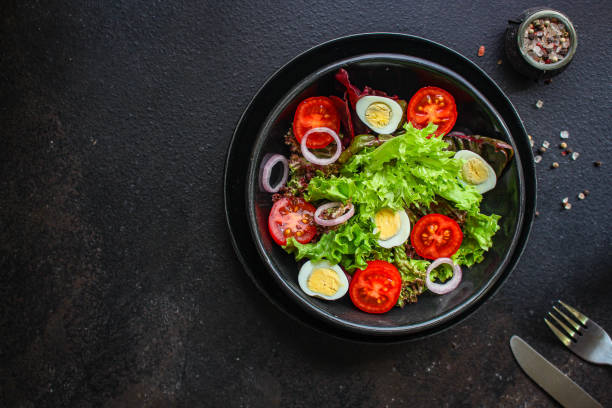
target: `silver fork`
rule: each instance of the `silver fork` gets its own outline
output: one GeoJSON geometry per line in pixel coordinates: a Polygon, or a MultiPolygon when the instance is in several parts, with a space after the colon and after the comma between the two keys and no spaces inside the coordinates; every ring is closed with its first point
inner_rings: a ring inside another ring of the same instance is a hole
{"type": "Polygon", "coordinates": [[[552,308],[565,320],[566,324],[554,314],[550,312],[548,314],[566,333],[560,330],[548,320],[544,319],[546,323],[560,341],[567,347],[584,360],[597,364],[603,364],[612,365],[612,341],[609,335],[596,323],[572,307],[559,300],[558,301],[575,319],[570,318],[568,315],[555,306],[552,308]]]}

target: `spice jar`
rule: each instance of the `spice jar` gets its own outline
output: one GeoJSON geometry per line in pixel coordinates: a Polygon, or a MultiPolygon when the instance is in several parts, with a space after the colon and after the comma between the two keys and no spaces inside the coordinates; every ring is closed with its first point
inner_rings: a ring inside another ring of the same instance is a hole
{"type": "Polygon", "coordinates": [[[568,66],[574,56],[577,46],[577,37],[575,29],[567,16],[558,11],[542,7],[526,9],[516,21],[511,20],[506,31],[505,42],[505,50],[509,61],[516,70],[526,76],[535,79],[546,79],[558,74],[568,66]]]}

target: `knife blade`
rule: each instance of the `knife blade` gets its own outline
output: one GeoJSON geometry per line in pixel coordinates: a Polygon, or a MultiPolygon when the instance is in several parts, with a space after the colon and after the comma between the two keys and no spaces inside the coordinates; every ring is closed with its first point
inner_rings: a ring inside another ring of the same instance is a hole
{"type": "Polygon", "coordinates": [[[514,356],[518,364],[529,377],[563,406],[567,408],[603,408],[601,404],[592,397],[578,385],[519,337],[514,334],[510,340],[510,346],[514,356]]]}

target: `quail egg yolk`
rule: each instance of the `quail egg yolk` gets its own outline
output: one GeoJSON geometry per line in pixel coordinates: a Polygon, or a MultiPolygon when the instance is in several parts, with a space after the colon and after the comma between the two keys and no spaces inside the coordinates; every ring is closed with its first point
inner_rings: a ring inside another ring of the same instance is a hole
{"type": "Polygon", "coordinates": [[[336,271],[328,268],[318,268],[313,270],[307,281],[308,288],[313,292],[327,296],[331,296],[337,293],[340,287],[340,280],[336,271]]]}
{"type": "Polygon", "coordinates": [[[386,240],[392,237],[397,233],[401,226],[401,222],[399,213],[395,212],[390,209],[380,209],[375,215],[375,220],[376,227],[380,233],[379,238],[381,240],[386,240]]]}
{"type": "Polygon", "coordinates": [[[368,122],[373,126],[380,128],[387,126],[390,122],[391,116],[392,111],[390,107],[384,103],[380,102],[374,102],[368,106],[365,112],[365,117],[368,122]]]}
{"type": "Polygon", "coordinates": [[[470,184],[477,185],[482,183],[487,180],[488,176],[488,170],[486,166],[481,159],[473,157],[469,159],[463,164],[462,169],[462,175],[464,179],[470,184]]]}

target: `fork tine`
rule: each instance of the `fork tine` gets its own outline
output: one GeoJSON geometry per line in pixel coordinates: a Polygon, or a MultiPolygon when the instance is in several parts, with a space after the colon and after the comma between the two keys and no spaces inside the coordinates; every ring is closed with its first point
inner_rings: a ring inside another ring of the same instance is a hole
{"type": "Polygon", "coordinates": [[[554,319],[566,332],[566,333],[570,335],[570,337],[575,338],[576,332],[563,323],[563,322],[550,312],[547,314],[554,319]]]}
{"type": "Polygon", "coordinates": [[[555,306],[553,306],[553,309],[558,313],[577,331],[581,330],[581,326],[561,311],[555,306]]]}
{"type": "Polygon", "coordinates": [[[584,325],[589,321],[589,318],[584,315],[578,311],[574,308],[566,304],[560,300],[557,301],[563,306],[584,325]]]}
{"type": "Polygon", "coordinates": [[[558,329],[553,325],[545,318],[544,317],[545,322],[551,330],[556,336],[566,347],[570,347],[572,343],[571,339],[570,339],[566,336],[558,329]]]}

